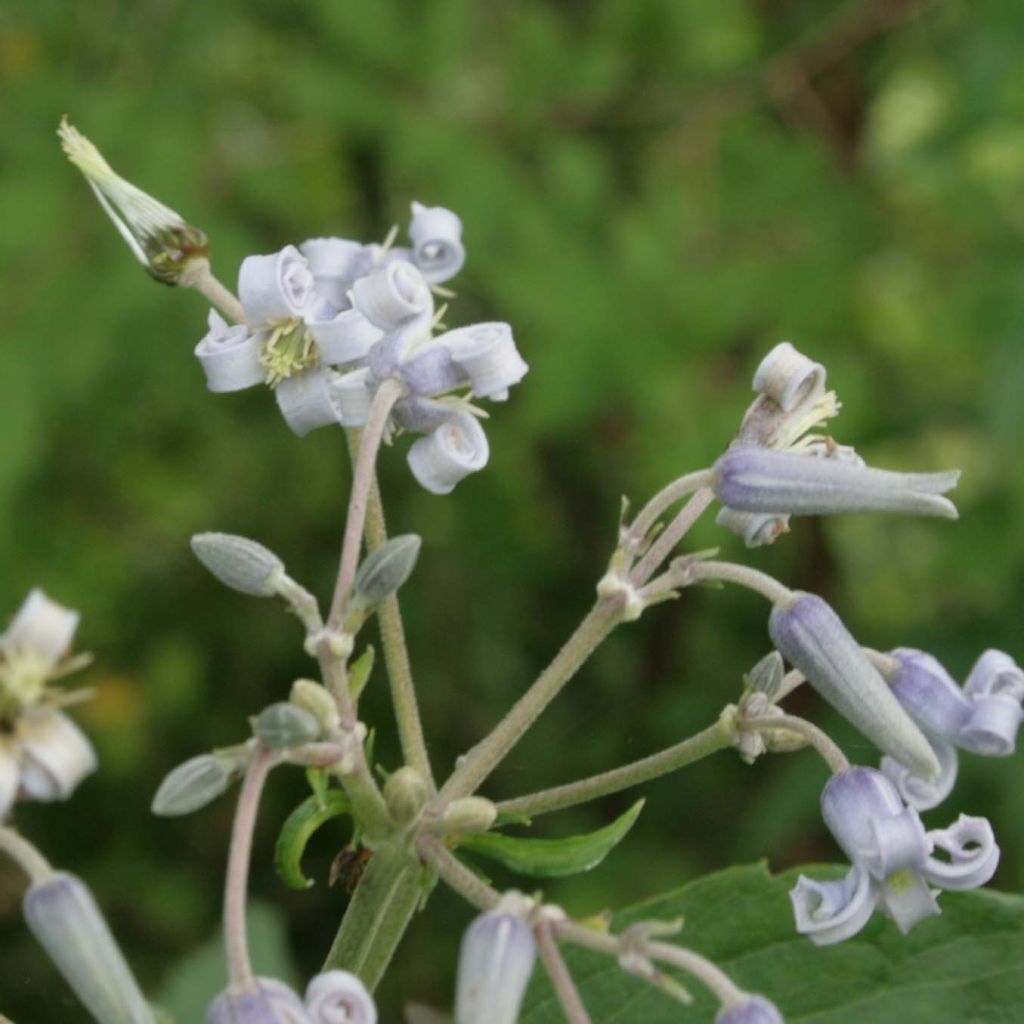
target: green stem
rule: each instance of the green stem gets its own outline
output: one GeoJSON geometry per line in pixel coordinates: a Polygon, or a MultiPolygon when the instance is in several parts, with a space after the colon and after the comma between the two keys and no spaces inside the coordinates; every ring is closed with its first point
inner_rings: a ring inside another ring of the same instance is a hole
{"type": "Polygon", "coordinates": [[[630,579],[637,587],[645,584],[683,538],[698,519],[714,500],[715,496],[710,487],[704,486],[695,492],[668,526],[655,540],[647,552],[630,573],[630,579]]]}
{"type": "Polygon", "coordinates": [[[421,867],[406,849],[395,847],[383,847],[375,853],[359,881],[338,932],[324,962],[323,971],[335,969],[347,970],[359,976],[371,991],[376,987],[390,962],[422,896],[421,867]]]}
{"type": "MultiPolygon", "coordinates": [[[[435,786],[422,726],[397,594],[391,594],[378,606],[377,615],[385,663],[404,761],[419,772],[434,790],[435,786]]],[[[379,486],[375,475],[370,482],[365,529],[367,549],[371,552],[382,546],[388,538],[379,486]]],[[[350,454],[354,464],[358,451],[358,432],[350,429],[347,433],[350,454]]]]}
{"type": "Polygon", "coordinates": [[[618,595],[597,602],[553,660],[532,685],[491,732],[469,752],[442,788],[440,797],[447,801],[472,794],[504,758],[591,654],[622,620],[623,602],[618,595]]]}
{"type": "Polygon", "coordinates": [[[13,828],[0,825],[0,849],[24,871],[32,885],[46,880],[54,873],[48,861],[36,847],[13,828]]]}
{"type": "Polygon", "coordinates": [[[785,714],[774,717],[754,718],[742,719],[741,728],[746,731],[782,731],[795,733],[803,737],[823,759],[834,774],[844,771],[850,767],[849,761],[835,742],[816,725],[800,717],[785,714]]]}
{"type": "Polygon", "coordinates": [[[470,903],[482,910],[491,910],[500,900],[500,893],[462,864],[444,845],[443,841],[436,836],[424,835],[419,839],[418,848],[421,855],[446,884],[470,903]]]}
{"type": "Polygon", "coordinates": [[[698,580],[712,580],[735,583],[759,593],[774,605],[791,599],[794,592],[767,574],[744,565],[727,562],[711,561],[696,561],[686,567],[686,579],[681,585],[686,585],[698,580]]]}
{"type": "Polygon", "coordinates": [[[670,773],[718,751],[733,746],[736,729],[731,716],[723,715],[716,723],[693,736],[661,751],[623,766],[578,781],[498,803],[497,808],[500,813],[524,814],[531,817],[572,806],[632,787],[670,773]]]}

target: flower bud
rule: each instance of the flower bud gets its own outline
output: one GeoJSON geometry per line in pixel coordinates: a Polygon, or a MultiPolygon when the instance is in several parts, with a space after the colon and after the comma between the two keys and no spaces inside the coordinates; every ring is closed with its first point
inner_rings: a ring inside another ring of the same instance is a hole
{"type": "Polygon", "coordinates": [[[349,972],[341,970],[331,970],[315,976],[310,982],[305,993],[306,1009],[315,1024],[377,1024],[377,1011],[373,1000],[365,986],[359,978],[349,972]]]}
{"type": "Polygon", "coordinates": [[[784,1019],[779,1011],[772,1002],[759,995],[748,996],[745,1002],[722,1009],[716,1016],[713,1024],[784,1024],[784,1019]]]}
{"type": "Polygon", "coordinates": [[[489,912],[476,918],[463,937],[458,968],[455,1024],[515,1024],[526,988],[535,964],[536,946],[531,928],[521,917],[499,912],[489,912]]]}
{"type": "Polygon", "coordinates": [[[421,774],[415,769],[409,766],[404,766],[389,776],[384,787],[384,797],[393,820],[400,825],[408,824],[416,817],[426,801],[429,794],[427,785],[421,774]]]}
{"type": "Polygon", "coordinates": [[[241,759],[210,753],[196,756],[180,764],[165,776],[152,801],[151,810],[155,815],[168,817],[184,815],[205,806],[221,795],[238,776],[242,767],[241,759]]]}
{"type": "Polygon", "coordinates": [[[339,723],[339,712],[335,699],[322,684],[306,679],[300,679],[293,682],[289,698],[291,703],[310,713],[320,724],[321,733],[327,735],[337,728],[339,723]]]}
{"type": "Polygon", "coordinates": [[[23,910],[27,925],[82,1003],[96,1019],[104,1024],[152,1024],[154,1017],[139,988],[88,887],[76,876],[61,871],[31,885],[24,896],[23,910]]]}
{"type": "Polygon", "coordinates": [[[292,703],[286,702],[278,702],[267,707],[258,715],[254,723],[254,734],[263,745],[271,749],[279,750],[297,747],[313,742],[320,737],[320,723],[312,713],[292,703]]]}
{"type": "Polygon", "coordinates": [[[257,542],[241,536],[214,532],[193,535],[191,542],[192,550],[201,563],[218,579],[230,588],[252,596],[267,597],[275,595],[277,582],[284,571],[283,561],[270,550],[257,542]]]}
{"type": "Polygon", "coordinates": [[[779,693],[784,677],[784,665],[782,657],[778,651],[772,651],[757,662],[747,675],[747,683],[750,689],[763,694],[769,701],[773,701],[779,693]]]}
{"type": "Polygon", "coordinates": [[[421,538],[413,533],[392,537],[380,547],[368,555],[357,571],[354,586],[356,597],[367,606],[376,605],[398,589],[405,583],[415,566],[421,546],[421,538]]]}
{"type": "Polygon", "coordinates": [[[497,817],[497,810],[492,801],[476,796],[454,799],[445,809],[442,816],[442,826],[446,832],[466,835],[486,832],[494,823],[497,817]]]}
{"type": "Polygon", "coordinates": [[[776,647],[787,660],[802,672],[812,686],[880,749],[904,764],[922,778],[933,779],[939,775],[940,767],[931,746],[833,610],[820,598],[813,594],[794,592],[791,599],[774,607],[769,620],[769,632],[776,647]]]}

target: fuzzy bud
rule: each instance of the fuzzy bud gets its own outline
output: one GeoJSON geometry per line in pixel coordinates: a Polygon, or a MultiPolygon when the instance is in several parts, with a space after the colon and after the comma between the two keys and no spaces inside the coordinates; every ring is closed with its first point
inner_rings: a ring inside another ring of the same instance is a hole
{"type": "Polygon", "coordinates": [[[421,538],[413,533],[392,537],[380,547],[368,555],[357,571],[354,587],[356,596],[364,605],[371,606],[376,605],[398,589],[404,584],[414,569],[421,546],[421,538]]]}
{"type": "Polygon", "coordinates": [[[336,701],[322,684],[306,679],[299,679],[293,683],[289,699],[292,704],[310,713],[319,723],[323,734],[331,734],[339,725],[339,713],[336,701]]]}
{"type": "Polygon", "coordinates": [[[320,735],[320,723],[312,713],[292,703],[286,702],[279,702],[266,707],[256,718],[253,726],[255,735],[262,744],[270,749],[279,750],[299,747],[317,740],[320,735]]]}
{"type": "Polygon", "coordinates": [[[446,832],[466,835],[486,832],[494,823],[497,817],[497,810],[493,802],[481,797],[471,796],[454,800],[446,807],[442,817],[442,825],[446,832]]]}
{"type": "Polygon", "coordinates": [[[409,766],[404,766],[389,776],[384,787],[384,797],[392,818],[398,824],[405,825],[413,821],[425,803],[429,794],[427,785],[421,774],[415,769],[409,766]]]}
{"type": "Polygon", "coordinates": [[[221,795],[238,776],[242,767],[242,760],[228,756],[207,753],[194,757],[177,766],[164,778],[151,804],[151,813],[167,817],[185,815],[205,806],[221,795]]]}
{"type": "Polygon", "coordinates": [[[241,536],[223,533],[210,532],[193,535],[191,542],[192,550],[201,563],[219,580],[231,589],[253,596],[268,597],[275,594],[278,581],[284,572],[284,564],[272,551],[257,542],[241,536]]]}

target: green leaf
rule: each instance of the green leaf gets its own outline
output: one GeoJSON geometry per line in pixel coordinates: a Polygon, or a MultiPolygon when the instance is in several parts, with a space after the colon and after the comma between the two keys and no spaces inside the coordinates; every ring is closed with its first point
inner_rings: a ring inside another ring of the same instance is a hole
{"type": "Polygon", "coordinates": [[[514,872],[531,877],[558,877],[576,874],[596,867],[625,836],[634,824],[644,804],[640,799],[624,814],[611,824],[592,833],[560,839],[538,839],[513,837],[491,832],[465,839],[458,847],[462,850],[468,850],[498,862],[514,872]]]}
{"type": "Polygon", "coordinates": [[[333,789],[309,797],[293,810],[283,825],[277,841],[275,852],[275,866],[282,881],[291,888],[300,889],[308,888],[314,884],[313,880],[305,877],[301,868],[301,858],[311,837],[323,824],[337,816],[351,812],[351,805],[347,796],[339,790],[333,789]]]}
{"type": "MultiPolygon", "coordinates": [[[[839,877],[847,868],[806,867],[773,877],[762,864],[721,871],[615,915],[612,926],[616,931],[641,920],[685,918],[685,928],[674,941],[712,959],[745,990],[762,993],[774,1001],[790,1024],[907,1024],[924,1020],[931,1024],[1011,1024],[1024,1019],[1024,899],[995,892],[945,893],[940,898],[943,914],[921,922],[904,937],[891,922],[877,915],[857,937],[835,946],[820,948],[795,932],[788,894],[801,872],[818,878],[839,877]]],[[[710,1024],[717,1009],[714,998],[698,984],[688,985],[697,1001],[685,1012],[669,997],[623,972],[612,958],[566,946],[566,958],[594,1024],[614,1021],[618,1024],[710,1024]]],[[[560,1024],[563,1018],[543,971],[536,971],[519,1024],[560,1024]]]]}
{"type": "Polygon", "coordinates": [[[349,671],[349,689],[353,700],[357,700],[365,687],[371,675],[375,659],[375,648],[369,644],[356,660],[351,665],[349,671]]]}

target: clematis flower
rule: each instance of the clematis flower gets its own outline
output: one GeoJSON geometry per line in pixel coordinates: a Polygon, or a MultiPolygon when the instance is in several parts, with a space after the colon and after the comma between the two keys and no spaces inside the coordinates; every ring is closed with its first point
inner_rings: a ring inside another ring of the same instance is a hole
{"type": "Polygon", "coordinates": [[[898,788],[904,800],[921,811],[938,805],[951,791],[956,779],[958,763],[956,747],[987,756],[1008,756],[1014,752],[1017,734],[1024,715],[1020,704],[1024,698],[1024,673],[1008,654],[994,650],[987,651],[978,659],[962,690],[937,659],[927,653],[901,647],[889,653],[884,673],[893,692],[930,741],[942,767],[938,781],[931,785],[891,756],[884,758],[880,767],[898,788]]]}
{"type": "Polygon", "coordinates": [[[940,766],[930,745],[857,642],[828,604],[816,595],[794,591],[790,598],[774,606],[769,621],[769,632],[776,648],[789,662],[802,672],[812,686],[881,750],[908,765],[923,778],[933,779],[939,775],[940,766]]]}
{"type": "Polygon", "coordinates": [[[790,895],[798,930],[820,946],[843,941],[861,930],[876,909],[881,909],[905,933],[924,917],[941,913],[932,888],[963,891],[984,885],[995,873],[1000,853],[987,819],[963,816],[949,828],[926,832],[916,809],[906,807],[893,783],[879,770],[855,766],[836,774],[825,787],[821,801],[824,822],[852,862],[851,871],[841,880],[819,882],[801,875],[790,895]]]}
{"type": "Polygon", "coordinates": [[[536,954],[536,945],[531,927],[519,914],[502,910],[498,909],[481,915],[475,919],[463,937],[458,968],[455,1024],[515,1024],[526,988],[533,970],[536,954]]]}
{"type": "Polygon", "coordinates": [[[737,511],[752,513],[819,515],[867,511],[904,513],[957,519],[957,509],[943,494],[957,485],[959,471],[936,473],[898,473],[859,465],[856,460],[840,458],[817,458],[804,453],[753,447],[735,447],[719,458],[714,467],[717,475],[714,490],[722,504],[737,511]]]}
{"type": "Polygon", "coordinates": [[[155,1017],[142,994],[129,967],[88,887],[76,876],[61,871],[33,882],[23,897],[23,910],[27,925],[74,992],[96,1020],[116,1024],[153,1024],[155,1017]]]}
{"type": "Polygon", "coordinates": [[[0,734],[0,820],[5,819],[17,797],[45,802],[66,799],[87,775],[96,769],[96,756],[89,741],[68,716],[46,703],[48,682],[60,672],[78,623],[79,614],[49,599],[40,589],[31,592],[0,641],[0,719],[5,727],[0,734]]]}

